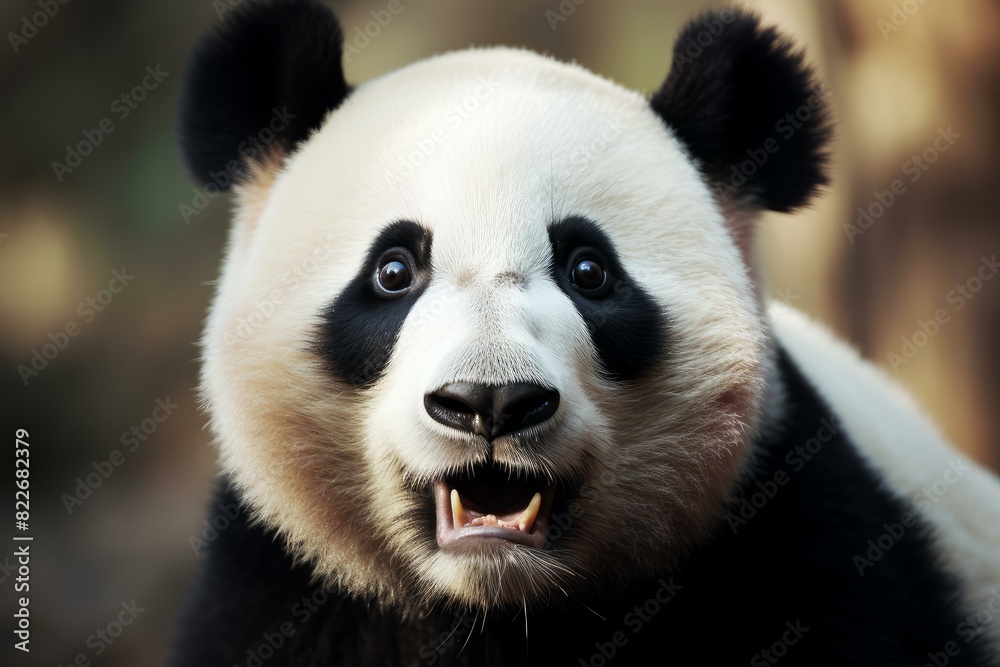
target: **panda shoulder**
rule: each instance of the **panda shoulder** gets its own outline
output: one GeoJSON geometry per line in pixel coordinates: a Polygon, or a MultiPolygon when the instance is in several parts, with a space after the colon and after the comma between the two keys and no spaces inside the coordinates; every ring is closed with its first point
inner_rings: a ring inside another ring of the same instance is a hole
{"type": "Polygon", "coordinates": [[[971,613],[987,604],[1000,594],[1000,480],[952,446],[900,385],[872,363],[861,358],[858,352],[802,313],[776,301],[766,309],[772,335],[831,408],[867,462],[891,490],[924,518],[934,531],[945,565],[963,577],[971,613]]]}

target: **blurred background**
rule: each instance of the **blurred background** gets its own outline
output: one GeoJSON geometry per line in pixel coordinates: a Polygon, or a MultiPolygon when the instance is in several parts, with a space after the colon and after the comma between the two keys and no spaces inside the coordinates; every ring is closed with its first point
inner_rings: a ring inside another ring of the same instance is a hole
{"type": "MultiPolygon", "coordinates": [[[[0,47],[0,352],[4,369],[2,413],[8,447],[17,427],[31,434],[31,656],[12,651],[13,549],[0,548],[0,605],[3,615],[3,664],[58,665],[152,666],[165,664],[178,604],[200,561],[196,550],[217,465],[195,394],[198,338],[223,250],[229,206],[224,196],[199,201],[178,159],[174,136],[175,111],[185,60],[196,39],[239,0],[148,2],[117,0],[8,0],[0,6],[0,24],[7,43],[0,47]],[[182,204],[198,211],[185,221],[182,204]]],[[[826,323],[909,388],[960,449],[990,468],[1000,469],[1000,285],[990,261],[1000,250],[1000,8],[993,0],[930,3],[922,0],[748,1],[805,47],[828,89],[837,121],[832,184],[809,211],[765,217],[762,252],[772,294],[826,323]]],[[[650,2],[543,0],[405,0],[402,11],[346,63],[348,81],[363,81],[438,52],[476,45],[521,45],[581,64],[629,87],[651,92],[668,72],[672,40],[685,20],[713,3],[685,0],[650,2]]],[[[387,3],[334,1],[349,41],[387,3]]]]}

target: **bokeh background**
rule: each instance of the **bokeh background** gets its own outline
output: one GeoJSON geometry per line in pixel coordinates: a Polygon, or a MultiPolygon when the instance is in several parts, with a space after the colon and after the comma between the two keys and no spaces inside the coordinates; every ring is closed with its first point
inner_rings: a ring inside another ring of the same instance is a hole
{"type": "MultiPolygon", "coordinates": [[[[3,434],[10,453],[15,427],[29,430],[31,447],[32,653],[12,652],[13,547],[0,547],[0,602],[4,665],[70,665],[82,655],[96,666],[164,665],[179,603],[199,563],[190,537],[200,535],[217,465],[196,396],[197,338],[211,297],[225,238],[229,202],[218,196],[186,223],[179,206],[193,204],[196,194],[179,161],[173,134],[177,96],[186,57],[197,39],[234,0],[153,2],[80,0],[63,5],[34,32],[24,24],[42,11],[39,0],[8,0],[0,5],[0,137],[0,358],[3,368],[3,434]],[[117,448],[125,460],[82,502],[67,506],[66,497],[117,448]],[[107,117],[115,127],[68,173],[52,166],[107,117]],[[26,383],[18,370],[69,327],[77,333],[26,383]],[[125,116],[120,96],[142,82],[148,65],[168,74],[125,116]],[[132,601],[143,611],[110,645],[97,637],[132,601]],[[104,293],[116,270],[135,276],[119,294],[104,293]],[[158,399],[177,406],[161,424],[151,420],[158,399]],[[145,422],[145,440],[121,442],[127,432],[145,422]]],[[[994,1],[926,2],[922,0],[748,1],[803,45],[829,90],[837,121],[832,184],[809,211],[764,217],[761,249],[772,294],[822,320],[911,389],[956,445],[989,468],[1000,468],[1000,346],[1000,279],[985,282],[957,309],[953,291],[1000,250],[1000,6],[994,1]],[[858,225],[858,207],[875,213],[896,179],[906,189],[865,227],[858,225]],[[950,319],[927,336],[918,334],[940,308],[950,319]],[[944,152],[933,142],[950,128],[952,140],[944,152]]],[[[572,61],[638,90],[654,91],[668,71],[673,38],[685,20],[711,3],[689,0],[650,2],[543,0],[404,0],[404,9],[345,66],[350,81],[363,81],[438,52],[476,45],[522,45],[572,61]]],[[[387,2],[333,2],[349,39],[387,2]]],[[[12,509],[14,484],[5,480],[3,505],[12,509]]],[[[14,532],[10,515],[3,521],[2,542],[14,532]]]]}

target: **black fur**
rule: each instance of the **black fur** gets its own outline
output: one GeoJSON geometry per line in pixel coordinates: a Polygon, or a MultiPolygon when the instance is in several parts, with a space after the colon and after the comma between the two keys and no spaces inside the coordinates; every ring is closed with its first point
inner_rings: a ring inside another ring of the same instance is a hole
{"type": "Polygon", "coordinates": [[[338,21],[329,9],[313,0],[251,0],[225,15],[222,24],[198,44],[188,65],[181,94],[179,113],[179,141],[186,164],[198,182],[212,182],[223,189],[245,176],[247,161],[259,161],[272,151],[290,151],[314,129],[320,125],[327,112],[339,106],[349,93],[341,65],[342,36],[338,21]]]}
{"type": "Polygon", "coordinates": [[[823,149],[830,136],[829,114],[820,87],[799,52],[773,28],[761,28],[759,16],[743,9],[707,12],[686,26],[675,43],[673,64],[664,85],[651,97],[651,105],[688,148],[709,180],[725,197],[778,211],[788,211],[806,204],[817,187],[826,183],[824,168],[828,159],[823,149]]]}
{"type": "Polygon", "coordinates": [[[667,320],[657,304],[644,290],[638,282],[625,271],[609,238],[595,223],[580,217],[572,217],[548,226],[553,253],[552,275],[555,281],[570,298],[588,326],[596,349],[605,368],[614,379],[629,380],[652,368],[663,353],[666,339],[667,320]],[[588,298],[573,288],[568,278],[568,262],[573,251],[583,245],[597,250],[607,262],[605,268],[612,285],[604,296],[594,299],[588,298]]]}
{"type": "Polygon", "coordinates": [[[327,363],[329,369],[337,378],[354,386],[365,386],[374,382],[380,377],[389,361],[400,330],[410,310],[425,288],[430,275],[431,235],[428,230],[412,221],[397,221],[384,228],[371,245],[368,253],[355,277],[324,312],[322,330],[315,350],[327,363]],[[393,247],[403,247],[410,251],[416,263],[414,270],[415,287],[402,298],[388,300],[378,297],[373,284],[378,261],[383,253],[393,247]]]}
{"type": "MultiPolygon", "coordinates": [[[[308,570],[294,564],[271,534],[246,522],[245,512],[208,547],[201,575],[187,605],[172,665],[187,667],[249,665],[266,653],[268,666],[375,665],[644,665],[648,664],[773,665],[761,652],[784,638],[795,639],[778,658],[785,667],[860,665],[894,667],[925,665],[951,642],[960,650],[946,662],[951,667],[990,665],[981,638],[966,641],[956,603],[958,584],[940,570],[928,531],[920,523],[909,529],[860,577],[855,559],[908,510],[881,487],[878,477],[866,467],[844,429],[794,366],[783,357],[782,374],[791,399],[779,439],[758,443],[755,463],[730,509],[730,517],[739,516],[742,499],[750,499],[782,471],[788,476],[744,524],[729,519],[674,572],[625,586],[618,581],[592,581],[597,592],[530,609],[526,629],[523,611],[494,610],[484,620],[438,608],[405,615],[311,585],[308,570]],[[808,462],[795,450],[816,438],[826,439],[808,462]]],[[[220,502],[237,502],[232,491],[224,488],[220,502]]]]}

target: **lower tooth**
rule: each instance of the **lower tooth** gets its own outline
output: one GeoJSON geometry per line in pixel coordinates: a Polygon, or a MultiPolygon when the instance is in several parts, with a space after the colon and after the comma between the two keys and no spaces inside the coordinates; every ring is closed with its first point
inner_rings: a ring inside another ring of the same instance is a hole
{"type": "Polygon", "coordinates": [[[466,514],[462,505],[457,489],[452,489],[450,496],[452,512],[453,514],[453,528],[457,529],[468,524],[466,514]]]}
{"type": "Polygon", "coordinates": [[[541,497],[540,493],[536,492],[529,503],[528,507],[524,510],[519,518],[519,529],[523,532],[530,532],[537,517],[541,501],[541,497]]]}
{"type": "Polygon", "coordinates": [[[456,529],[469,526],[499,526],[528,533],[532,530],[540,508],[541,498],[540,493],[536,492],[527,506],[515,520],[509,521],[503,521],[490,514],[474,518],[470,520],[461,502],[461,498],[457,489],[452,489],[450,495],[451,506],[453,517],[453,527],[456,529]]]}

